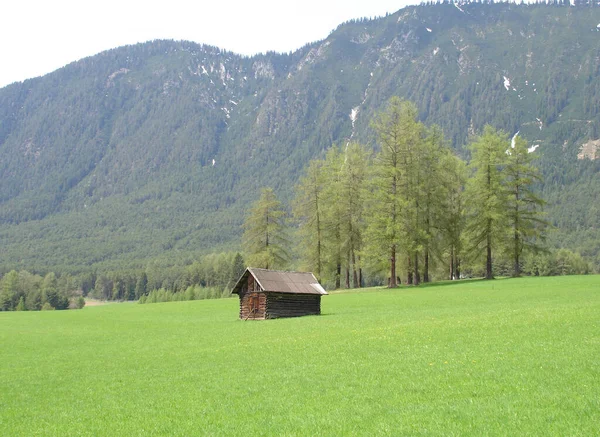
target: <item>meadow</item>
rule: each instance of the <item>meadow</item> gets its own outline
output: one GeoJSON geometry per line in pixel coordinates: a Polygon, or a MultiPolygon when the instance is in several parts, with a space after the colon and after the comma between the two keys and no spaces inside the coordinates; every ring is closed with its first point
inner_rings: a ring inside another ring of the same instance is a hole
{"type": "Polygon", "coordinates": [[[180,302],[147,305],[125,304],[88,307],[78,311],[0,313],[0,435],[188,436],[193,435],[505,435],[600,435],[600,275],[457,282],[393,290],[377,289],[330,294],[322,299],[322,316],[264,321],[238,321],[238,299],[180,302]]]}

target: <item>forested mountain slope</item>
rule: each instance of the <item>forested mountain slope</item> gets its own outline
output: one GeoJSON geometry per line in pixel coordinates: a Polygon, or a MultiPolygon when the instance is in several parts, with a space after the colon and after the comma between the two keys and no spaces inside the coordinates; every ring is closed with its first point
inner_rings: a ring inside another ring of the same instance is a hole
{"type": "Polygon", "coordinates": [[[457,152],[465,158],[467,138],[487,124],[524,136],[535,150],[546,182],[540,187],[548,203],[549,220],[557,227],[550,240],[595,258],[600,251],[600,178],[597,140],[600,136],[600,7],[453,3],[408,7],[384,18],[343,23],[326,39],[289,54],[270,53],[249,57],[189,42],[156,41],[111,50],[69,65],[53,73],[0,89],[0,262],[2,268],[53,269],[75,271],[145,265],[151,259],[164,263],[187,262],[199,253],[238,247],[244,212],[263,186],[270,185],[286,201],[303,167],[333,144],[352,138],[377,147],[369,123],[393,94],[416,102],[423,122],[439,124],[457,152]]]}

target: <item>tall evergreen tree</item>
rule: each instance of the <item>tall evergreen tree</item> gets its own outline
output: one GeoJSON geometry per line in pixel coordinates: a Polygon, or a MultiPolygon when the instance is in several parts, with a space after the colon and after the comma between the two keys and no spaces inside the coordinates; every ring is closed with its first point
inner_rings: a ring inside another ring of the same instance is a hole
{"type": "Polygon", "coordinates": [[[5,275],[2,282],[2,288],[0,291],[0,310],[5,311],[13,311],[18,303],[18,274],[14,269],[5,275]]]}
{"type": "Polygon", "coordinates": [[[521,255],[524,249],[537,249],[536,240],[541,236],[546,223],[543,217],[542,208],[545,202],[533,192],[532,185],[540,181],[541,177],[538,170],[532,163],[534,155],[528,152],[526,141],[520,137],[515,136],[512,145],[507,154],[505,173],[505,187],[507,194],[507,212],[509,227],[509,255],[512,260],[514,276],[521,276],[521,255]]]}
{"type": "Polygon", "coordinates": [[[403,242],[409,257],[416,249],[405,242],[410,227],[414,222],[414,210],[410,211],[410,204],[415,201],[413,187],[413,174],[411,170],[414,147],[420,139],[422,125],[416,121],[417,111],[413,104],[394,97],[390,101],[386,109],[380,113],[373,124],[380,144],[381,150],[374,160],[373,196],[375,202],[369,222],[369,252],[373,255],[389,261],[389,278],[388,287],[397,286],[397,265],[401,244],[403,242]]]}
{"type": "Polygon", "coordinates": [[[418,243],[422,250],[423,264],[423,282],[430,282],[430,269],[434,254],[440,252],[442,241],[440,234],[443,228],[443,222],[447,220],[449,206],[446,200],[450,194],[452,174],[452,165],[456,159],[449,147],[445,145],[443,134],[441,130],[436,124],[427,129],[427,134],[422,144],[421,160],[418,164],[421,172],[419,191],[421,199],[418,212],[420,216],[420,228],[417,235],[419,237],[418,243]]]}
{"type": "Polygon", "coordinates": [[[290,261],[289,249],[290,243],[285,222],[286,214],[280,202],[277,198],[272,188],[262,188],[260,199],[252,205],[244,224],[243,245],[247,255],[249,265],[256,267],[268,268],[284,268],[290,261]]]}
{"type": "Polygon", "coordinates": [[[361,286],[362,278],[362,271],[360,261],[360,253],[362,249],[364,228],[364,204],[369,162],[370,158],[369,153],[361,144],[350,142],[346,147],[343,154],[343,162],[341,168],[339,199],[341,209],[342,237],[342,249],[345,256],[346,271],[345,278],[346,288],[350,288],[351,276],[353,287],[357,288],[361,286]]]}
{"type": "Polygon", "coordinates": [[[343,211],[341,197],[343,155],[338,147],[334,146],[327,153],[323,168],[325,176],[325,187],[323,191],[324,202],[323,217],[324,252],[323,250],[324,269],[333,276],[334,288],[337,289],[341,287],[342,268],[344,264],[343,253],[343,223],[342,219],[343,211]]]}
{"type": "Polygon", "coordinates": [[[295,189],[296,193],[293,204],[293,213],[296,220],[299,224],[300,248],[301,257],[307,269],[315,273],[316,278],[321,280],[324,268],[324,200],[324,189],[325,177],[323,168],[324,162],[320,160],[311,160],[305,174],[300,180],[295,189]]]}
{"type": "Polygon", "coordinates": [[[486,124],[483,134],[475,139],[470,145],[472,156],[469,166],[473,175],[467,182],[466,196],[469,200],[468,205],[468,234],[470,250],[477,257],[485,251],[485,279],[493,279],[493,250],[499,247],[503,239],[506,220],[506,198],[501,170],[506,163],[507,151],[510,146],[510,142],[506,134],[486,124]]]}
{"type": "Polygon", "coordinates": [[[145,271],[143,271],[138,275],[135,288],[135,298],[139,299],[142,296],[147,294],[147,288],[148,280],[147,275],[145,271]]]}
{"type": "Polygon", "coordinates": [[[443,249],[440,254],[440,258],[446,256],[449,261],[449,279],[453,280],[460,279],[460,270],[463,247],[463,233],[465,229],[465,223],[466,219],[465,210],[464,188],[467,177],[467,170],[465,162],[459,158],[453,155],[447,155],[442,163],[443,181],[442,186],[445,192],[440,210],[441,216],[439,217],[438,224],[441,236],[443,249]]]}
{"type": "Polygon", "coordinates": [[[235,285],[236,281],[238,281],[244,272],[246,268],[244,259],[242,255],[238,252],[235,256],[232,263],[231,268],[230,280],[229,282],[232,287],[235,285]]]}

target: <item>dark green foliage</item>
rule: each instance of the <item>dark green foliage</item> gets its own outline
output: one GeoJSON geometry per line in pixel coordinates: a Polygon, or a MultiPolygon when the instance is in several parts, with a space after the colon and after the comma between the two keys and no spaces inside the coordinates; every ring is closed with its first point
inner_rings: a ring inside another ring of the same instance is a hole
{"type": "Polygon", "coordinates": [[[287,233],[286,220],[286,213],[281,203],[277,198],[272,188],[262,188],[261,196],[251,207],[244,223],[243,246],[248,257],[248,266],[270,269],[283,269],[290,261],[289,249],[290,243],[287,233]]]}
{"type": "MultiPolygon", "coordinates": [[[[117,270],[96,275],[94,286],[89,292],[90,297],[102,300],[130,301],[139,299],[143,303],[148,301],[193,300],[226,297],[230,296],[231,289],[245,269],[244,260],[240,253],[215,253],[201,258],[193,263],[172,267],[163,267],[150,263],[144,271],[117,270]]],[[[24,271],[17,272],[13,270],[0,279],[0,311],[55,309],[82,308],[85,304],[82,287],[91,277],[87,272],[74,277],[66,273],[58,277],[53,271],[43,277],[24,271]]]]}
{"type": "MultiPolygon", "coordinates": [[[[247,206],[259,197],[257,187],[272,185],[284,203],[290,200],[302,169],[311,159],[320,158],[331,144],[344,144],[347,137],[368,145],[376,143],[369,123],[393,94],[415,102],[420,122],[438,124],[456,152],[464,158],[468,136],[490,124],[511,134],[518,130],[538,148],[539,166],[544,181],[538,188],[548,202],[548,220],[559,230],[547,239],[555,248],[567,247],[600,264],[599,182],[600,162],[576,159],[582,143],[600,138],[600,68],[597,25],[600,21],[600,8],[482,3],[463,4],[460,10],[450,3],[407,7],[382,19],[353,21],[339,26],[328,38],[289,54],[270,53],[247,58],[216,48],[187,42],[157,41],[111,50],[69,65],[49,75],[0,89],[0,269],[92,275],[81,283],[82,292],[123,299],[142,296],[143,290],[136,287],[140,272],[153,262],[161,268],[188,266],[208,252],[238,250],[247,206]],[[127,271],[133,276],[115,284],[108,272],[127,271]]],[[[163,286],[153,280],[148,272],[149,291],[163,286]]],[[[167,287],[183,287],[167,277],[167,287]]]]}
{"type": "Polygon", "coordinates": [[[85,298],[84,300],[83,296],[79,296],[76,300],[76,308],[79,309],[83,308],[85,305],[85,298]]]}
{"type": "Polygon", "coordinates": [[[507,134],[496,130],[487,124],[482,135],[478,137],[469,145],[472,157],[469,167],[471,175],[467,183],[465,195],[468,200],[467,205],[467,233],[468,249],[473,259],[483,259],[485,264],[485,279],[493,279],[493,257],[504,241],[507,217],[507,191],[504,186],[503,168],[506,163],[506,153],[510,145],[507,134]]]}
{"type": "Polygon", "coordinates": [[[545,236],[545,230],[547,223],[544,219],[542,209],[545,203],[533,190],[533,186],[541,181],[538,168],[533,165],[534,154],[528,153],[526,140],[516,136],[512,140],[511,148],[506,153],[506,165],[504,171],[504,183],[507,194],[507,216],[509,224],[507,250],[513,262],[512,276],[519,276],[521,272],[521,256],[528,251],[540,251],[540,245],[539,240],[543,240],[545,236]]]}
{"type": "Polygon", "coordinates": [[[185,292],[175,292],[163,289],[155,290],[151,291],[147,296],[142,296],[138,301],[139,304],[183,301],[187,301],[209,299],[222,298],[231,296],[229,290],[222,290],[216,287],[201,287],[196,285],[188,287],[185,292]]]}
{"type": "Polygon", "coordinates": [[[231,270],[231,274],[229,282],[232,288],[239,279],[240,279],[246,268],[244,260],[240,253],[236,253],[233,262],[231,270]]]}
{"type": "Polygon", "coordinates": [[[56,309],[60,310],[67,309],[71,301],[75,301],[78,291],[72,277],[65,275],[58,277],[52,272],[49,273],[44,277],[30,273],[24,270],[19,272],[12,270],[0,279],[0,311],[37,311],[41,309],[56,309]]]}

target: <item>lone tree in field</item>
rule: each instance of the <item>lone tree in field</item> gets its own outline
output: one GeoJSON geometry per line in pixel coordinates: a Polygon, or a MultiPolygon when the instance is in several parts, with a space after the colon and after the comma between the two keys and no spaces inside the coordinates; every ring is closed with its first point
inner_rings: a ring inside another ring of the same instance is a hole
{"type": "Polygon", "coordinates": [[[510,142],[506,134],[487,125],[482,135],[478,137],[470,145],[472,159],[469,166],[473,174],[467,183],[466,194],[468,214],[468,224],[467,229],[470,248],[477,256],[485,252],[485,279],[493,279],[492,258],[494,249],[499,246],[505,234],[506,225],[506,207],[507,203],[506,194],[503,184],[502,169],[506,165],[507,151],[510,147],[510,142]]]}
{"type": "Polygon", "coordinates": [[[253,204],[244,224],[243,245],[248,258],[248,264],[255,267],[264,268],[283,268],[289,261],[289,255],[287,249],[290,245],[284,220],[286,214],[271,188],[263,188],[260,199],[253,204]]]}
{"type": "Polygon", "coordinates": [[[533,157],[528,151],[526,141],[520,137],[515,136],[512,146],[507,153],[505,173],[505,186],[507,197],[507,212],[509,229],[508,229],[510,244],[508,245],[509,253],[513,263],[513,276],[520,276],[521,271],[520,262],[520,257],[524,249],[538,250],[535,242],[541,235],[547,223],[543,218],[541,210],[545,202],[534,194],[531,187],[534,183],[541,180],[538,169],[532,165],[533,157]]]}

